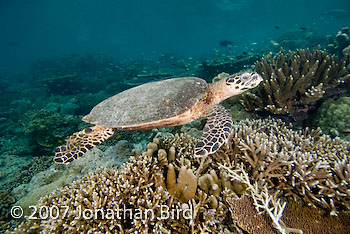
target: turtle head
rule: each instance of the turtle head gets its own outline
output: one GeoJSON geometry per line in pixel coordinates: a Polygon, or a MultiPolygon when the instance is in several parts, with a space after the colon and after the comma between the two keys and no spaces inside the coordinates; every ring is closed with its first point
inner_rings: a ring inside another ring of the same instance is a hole
{"type": "Polygon", "coordinates": [[[258,73],[254,72],[240,72],[242,73],[237,73],[226,77],[225,82],[228,88],[226,91],[227,91],[227,95],[230,96],[237,95],[255,87],[258,86],[263,79],[258,73]]]}
{"type": "Polygon", "coordinates": [[[240,94],[259,85],[263,79],[258,73],[249,71],[237,73],[236,74],[230,75],[218,81],[213,83],[210,88],[211,93],[207,99],[209,104],[216,104],[232,96],[240,94]]]}

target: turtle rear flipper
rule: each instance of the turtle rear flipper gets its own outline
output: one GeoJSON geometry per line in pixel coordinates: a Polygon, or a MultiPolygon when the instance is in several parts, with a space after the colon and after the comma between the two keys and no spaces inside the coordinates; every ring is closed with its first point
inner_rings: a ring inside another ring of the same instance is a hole
{"type": "Polygon", "coordinates": [[[104,141],[112,136],[115,131],[111,128],[107,128],[99,126],[94,126],[86,128],[81,131],[74,133],[73,135],[66,139],[66,143],[56,148],[55,153],[54,161],[59,164],[67,164],[81,157],[89,150],[97,145],[101,144],[104,141]]]}
{"type": "Polygon", "coordinates": [[[208,120],[203,130],[203,135],[195,147],[195,156],[200,157],[207,156],[214,153],[225,143],[227,143],[229,137],[231,133],[233,123],[232,119],[230,115],[224,107],[217,105],[213,109],[209,116],[208,115],[208,120]]]}

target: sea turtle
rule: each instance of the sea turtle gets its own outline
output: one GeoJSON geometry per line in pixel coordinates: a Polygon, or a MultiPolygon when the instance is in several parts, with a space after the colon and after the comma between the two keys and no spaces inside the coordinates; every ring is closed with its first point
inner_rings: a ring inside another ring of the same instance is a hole
{"type": "Polygon", "coordinates": [[[208,120],[203,130],[203,135],[195,147],[195,156],[204,156],[215,153],[223,144],[227,142],[233,124],[230,116],[223,106],[217,104],[231,96],[239,94],[255,87],[263,80],[261,76],[255,72],[246,71],[228,76],[216,82],[209,84],[203,79],[195,77],[189,77],[175,78],[154,82],[147,83],[124,91],[103,101],[94,107],[89,114],[83,117],[83,121],[96,125],[73,134],[67,139],[65,144],[57,147],[54,159],[55,163],[64,164],[69,163],[80,157],[90,149],[99,144],[113,135],[115,129],[136,130],[144,130],[172,126],[183,125],[201,117],[207,117],[208,120]]]}

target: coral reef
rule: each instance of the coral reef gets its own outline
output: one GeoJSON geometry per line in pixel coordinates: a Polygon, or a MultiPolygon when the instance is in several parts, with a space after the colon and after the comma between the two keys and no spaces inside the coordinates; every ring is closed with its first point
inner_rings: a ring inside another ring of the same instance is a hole
{"type": "MultiPolygon", "coordinates": [[[[35,80],[34,84],[44,90],[45,90],[46,94],[53,95],[70,95],[85,92],[95,92],[96,86],[101,88],[98,90],[103,90],[103,85],[106,85],[112,76],[118,75],[114,63],[112,59],[102,54],[88,54],[84,55],[71,55],[59,57],[52,57],[40,60],[33,63],[29,72],[29,80],[35,80]],[[101,84],[96,83],[98,79],[101,84]],[[102,81],[101,77],[105,78],[102,81]]],[[[120,87],[124,87],[122,83],[119,83],[120,87]]]]}
{"type": "Polygon", "coordinates": [[[74,132],[77,127],[78,123],[80,122],[78,117],[70,115],[63,116],[56,112],[44,109],[36,111],[29,111],[25,114],[21,120],[21,125],[22,123],[24,133],[28,135],[30,139],[35,141],[34,145],[35,144],[39,146],[36,153],[39,154],[38,150],[42,150],[47,153],[52,152],[53,148],[59,144],[59,140],[62,140],[66,136],[74,132]]]}
{"type": "Polygon", "coordinates": [[[22,184],[28,183],[32,178],[36,174],[47,169],[52,163],[52,157],[50,156],[30,157],[26,157],[14,155],[2,155],[0,161],[0,167],[3,168],[0,173],[0,185],[2,189],[9,191],[22,184]]]}
{"type": "MultiPolygon", "coordinates": [[[[224,164],[237,169],[240,173],[234,172],[239,175],[248,174],[251,181],[257,181],[260,191],[264,191],[265,187],[271,191],[270,194],[277,194],[303,201],[307,204],[314,207],[320,207],[327,210],[334,215],[343,210],[347,210],[350,208],[349,191],[349,176],[350,164],[347,156],[349,153],[350,147],[349,143],[323,135],[319,129],[315,130],[306,129],[299,131],[294,131],[288,127],[280,120],[267,119],[265,120],[252,120],[248,122],[241,122],[234,127],[234,134],[229,151],[219,151],[217,157],[225,158],[224,164]]],[[[241,182],[247,184],[246,179],[241,182]]]]}
{"type": "Polygon", "coordinates": [[[229,207],[230,211],[232,217],[239,227],[248,233],[259,234],[274,234],[278,232],[271,226],[270,221],[267,217],[258,213],[255,206],[254,207],[253,201],[250,197],[246,196],[239,197],[241,198],[229,197],[226,200],[229,207]]]}
{"type": "Polygon", "coordinates": [[[310,109],[314,109],[316,104],[326,95],[326,92],[339,86],[350,78],[349,69],[350,71],[349,61],[345,59],[338,61],[338,57],[328,55],[326,51],[322,50],[319,47],[311,52],[308,49],[295,52],[289,51],[287,56],[283,49],[271,60],[265,57],[262,60],[255,63],[255,67],[257,71],[264,79],[263,84],[256,89],[256,93],[248,93],[242,96],[241,104],[249,111],[255,111],[290,117],[295,121],[301,121],[306,118],[306,114],[310,109]]]}
{"type": "Polygon", "coordinates": [[[330,35],[327,37],[328,41],[327,50],[334,54],[335,54],[340,57],[346,56],[350,56],[350,40],[349,35],[350,37],[349,27],[344,27],[339,31],[335,37],[335,39],[333,35],[330,35]]]}
{"type": "MultiPolygon", "coordinates": [[[[157,148],[157,140],[148,146],[148,151],[139,156],[132,157],[121,172],[113,170],[104,169],[88,175],[81,181],[60,189],[40,199],[38,206],[58,207],[62,213],[65,205],[69,210],[64,218],[52,219],[29,219],[13,231],[13,233],[60,233],[64,232],[105,233],[134,233],[139,230],[145,233],[197,233],[208,231],[216,233],[223,232],[219,221],[214,222],[216,216],[203,207],[210,202],[205,193],[199,193],[196,198],[181,204],[178,200],[173,198],[165,189],[163,172],[159,166],[158,157],[153,156],[161,154],[157,148]],[[79,209],[92,211],[91,219],[79,217],[79,209]],[[177,211],[177,213],[165,213],[165,208],[169,212],[177,211]]],[[[47,211],[42,215],[47,215],[47,211]]]]}
{"type": "MultiPolygon", "coordinates": [[[[343,215],[349,208],[349,163],[347,157],[350,148],[349,144],[337,139],[333,139],[321,134],[320,130],[312,130],[294,131],[279,120],[268,119],[260,120],[241,121],[234,126],[233,136],[227,147],[223,147],[211,157],[193,158],[193,152],[197,139],[184,134],[178,135],[165,134],[161,131],[147,146],[146,151],[135,150],[134,155],[121,171],[103,169],[88,175],[83,179],[41,198],[37,206],[58,206],[67,205],[71,211],[67,213],[65,219],[29,219],[12,233],[28,232],[32,233],[93,232],[111,233],[116,232],[131,233],[137,230],[146,233],[199,233],[203,232],[218,233],[274,233],[279,232],[310,233],[315,227],[314,216],[299,222],[291,216],[295,215],[289,207],[296,202],[309,205],[333,215],[338,214],[332,220],[340,225],[350,217],[343,215]],[[160,217],[162,204],[177,210],[188,210],[190,217],[183,217],[156,219],[144,219],[142,211],[153,210],[154,217],[160,217]],[[131,210],[126,217],[108,219],[100,212],[118,209],[131,210]],[[100,210],[95,219],[74,218],[79,214],[78,207],[83,209],[100,210]],[[290,201],[284,197],[290,197],[290,201]]],[[[326,230],[342,230],[343,226],[337,226],[326,230]]],[[[72,163],[72,165],[89,156],[88,155],[72,163]]]]}
{"type": "Polygon", "coordinates": [[[331,98],[322,103],[320,107],[318,108],[316,113],[312,121],[312,125],[321,128],[325,134],[327,134],[333,137],[340,137],[345,140],[350,140],[350,97],[342,97],[336,100],[331,98]]]}
{"type": "MultiPolygon", "coordinates": [[[[330,216],[326,211],[304,205],[303,202],[297,202],[291,199],[288,199],[283,213],[283,216],[280,221],[284,226],[295,227],[293,228],[289,228],[287,233],[300,233],[307,234],[320,233],[324,234],[335,233],[344,234],[349,233],[348,229],[348,225],[350,218],[350,214],[347,212],[343,212],[338,216],[330,216]]],[[[230,197],[226,199],[227,203],[229,206],[232,217],[240,228],[241,228],[248,233],[252,234],[267,233],[279,233],[275,230],[271,228],[270,221],[264,214],[259,214],[255,207],[253,199],[243,195],[241,198],[234,198],[230,197]]]]}
{"type": "Polygon", "coordinates": [[[297,29],[293,29],[288,31],[284,33],[280,36],[274,41],[270,41],[277,51],[281,47],[285,48],[287,50],[295,50],[299,48],[308,48],[306,47],[312,48],[319,44],[323,42],[323,38],[313,29],[301,28],[297,29]]]}
{"type": "MultiPolygon", "coordinates": [[[[284,211],[282,221],[288,226],[294,227],[296,229],[303,230],[303,234],[312,234],[317,233],[319,234],[340,233],[344,234],[349,233],[349,224],[350,216],[349,212],[342,212],[341,215],[335,216],[331,216],[330,214],[323,210],[312,207],[305,206],[302,202],[295,202],[294,200],[288,199],[287,204],[284,211]]],[[[291,233],[296,233],[295,231],[291,233]]]]}
{"type": "Polygon", "coordinates": [[[202,63],[201,69],[198,72],[199,77],[203,77],[204,79],[209,80],[211,79],[219,73],[221,72],[225,72],[231,74],[233,74],[243,70],[244,69],[246,69],[247,64],[252,64],[259,57],[256,55],[249,55],[243,56],[239,55],[237,56],[230,56],[204,60],[202,63]]]}
{"type": "Polygon", "coordinates": [[[10,209],[12,204],[15,203],[15,199],[8,191],[4,190],[0,190],[0,231],[3,230],[5,230],[7,226],[7,222],[11,219],[10,214],[10,209]]]}
{"type": "MultiPolygon", "coordinates": [[[[48,169],[38,173],[31,179],[29,183],[22,184],[14,189],[12,193],[18,201],[16,204],[22,206],[27,214],[29,205],[34,205],[40,197],[44,196],[51,192],[57,188],[71,183],[75,180],[79,179],[94,171],[99,168],[119,168],[128,158],[131,153],[131,149],[127,141],[120,141],[115,145],[110,147],[104,152],[96,148],[86,153],[84,157],[78,160],[66,167],[53,163],[48,169]]],[[[49,161],[52,162],[52,156],[49,161]]]]}

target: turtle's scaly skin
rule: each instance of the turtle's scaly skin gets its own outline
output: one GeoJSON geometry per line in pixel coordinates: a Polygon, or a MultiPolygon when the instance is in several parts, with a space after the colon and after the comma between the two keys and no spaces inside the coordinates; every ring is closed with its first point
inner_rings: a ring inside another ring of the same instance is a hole
{"type": "Polygon", "coordinates": [[[233,122],[231,116],[223,106],[217,105],[213,109],[209,116],[208,115],[208,120],[203,130],[203,134],[201,138],[195,147],[195,156],[201,157],[209,155],[215,153],[223,144],[227,143],[229,137],[231,133],[233,122]]]}
{"type": "Polygon", "coordinates": [[[112,128],[106,128],[98,126],[95,126],[86,128],[79,132],[74,133],[73,135],[66,139],[66,144],[60,146],[56,148],[55,153],[54,161],[59,164],[66,164],[71,162],[79,158],[84,155],[87,151],[109,138],[113,135],[114,131],[112,128]]]}

